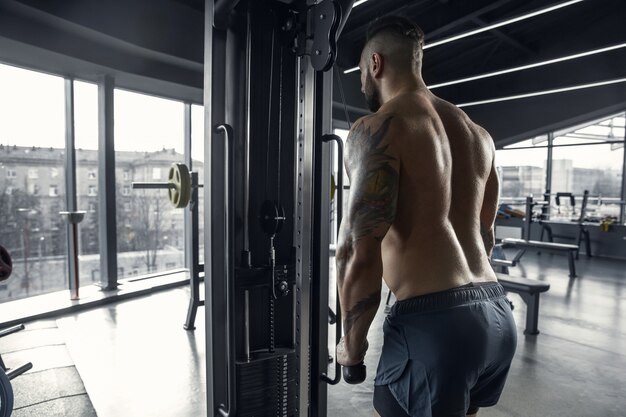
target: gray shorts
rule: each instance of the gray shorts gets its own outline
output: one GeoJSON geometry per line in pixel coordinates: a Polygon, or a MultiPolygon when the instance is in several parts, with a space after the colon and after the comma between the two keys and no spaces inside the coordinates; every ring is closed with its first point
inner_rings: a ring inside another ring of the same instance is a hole
{"type": "MultiPolygon", "coordinates": [[[[400,407],[411,417],[465,416],[469,408],[494,406],[500,397],[516,347],[517,333],[510,306],[501,285],[495,281],[490,283],[474,284],[396,302],[384,324],[384,343],[375,381],[376,386],[383,386],[395,399],[400,407]]],[[[386,417],[384,398],[374,395],[374,405],[382,417],[386,417]]]]}

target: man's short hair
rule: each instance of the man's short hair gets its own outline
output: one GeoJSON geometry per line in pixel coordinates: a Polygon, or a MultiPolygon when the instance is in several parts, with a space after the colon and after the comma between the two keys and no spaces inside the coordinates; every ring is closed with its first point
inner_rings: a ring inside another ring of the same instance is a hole
{"type": "Polygon", "coordinates": [[[379,18],[375,20],[369,25],[366,38],[366,47],[371,46],[379,40],[381,44],[377,48],[384,48],[388,50],[391,55],[404,55],[402,56],[390,56],[393,63],[397,65],[401,65],[409,63],[420,65],[423,52],[424,38],[424,34],[420,27],[410,20],[401,16],[390,15],[379,18]],[[412,61],[405,59],[410,56],[414,57],[412,61]]]}

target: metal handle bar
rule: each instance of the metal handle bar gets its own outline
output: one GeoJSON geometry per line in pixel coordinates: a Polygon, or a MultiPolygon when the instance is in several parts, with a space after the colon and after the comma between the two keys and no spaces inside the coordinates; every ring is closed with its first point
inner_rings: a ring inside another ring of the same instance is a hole
{"type": "Polygon", "coordinates": [[[157,182],[133,182],[132,184],[132,188],[135,189],[173,189],[177,187],[172,183],[158,182],[157,182]]]}
{"type": "Polygon", "coordinates": [[[227,397],[228,407],[221,403],[218,409],[219,414],[223,417],[236,416],[236,408],[234,396],[236,388],[235,383],[235,351],[234,334],[231,330],[232,319],[233,315],[231,298],[234,291],[233,269],[231,265],[231,243],[231,233],[233,230],[229,211],[232,207],[232,185],[233,177],[232,150],[234,147],[234,137],[233,128],[227,124],[220,124],[215,127],[215,133],[224,133],[226,139],[224,148],[225,150],[225,176],[224,193],[225,197],[224,202],[224,251],[226,299],[226,335],[225,340],[227,355],[227,397]]]}
{"type": "MultiPolygon", "coordinates": [[[[175,189],[176,185],[172,183],[168,182],[167,183],[163,182],[132,182],[132,188],[135,189],[175,189]]],[[[197,185],[192,185],[192,188],[196,187],[199,188],[203,188],[203,184],[199,184],[197,185]]]]}
{"type": "MultiPolygon", "coordinates": [[[[343,217],[343,142],[341,138],[334,134],[328,134],[322,136],[321,140],[326,143],[333,141],[337,142],[338,150],[337,156],[338,160],[337,199],[337,224],[340,225],[343,217]]],[[[336,341],[335,345],[339,344],[342,336],[342,319],[339,293],[337,289],[336,294],[336,333],[335,335],[336,341]]],[[[337,363],[335,350],[335,375],[332,380],[326,373],[321,374],[321,379],[330,385],[337,385],[341,379],[341,366],[337,363]]]]}

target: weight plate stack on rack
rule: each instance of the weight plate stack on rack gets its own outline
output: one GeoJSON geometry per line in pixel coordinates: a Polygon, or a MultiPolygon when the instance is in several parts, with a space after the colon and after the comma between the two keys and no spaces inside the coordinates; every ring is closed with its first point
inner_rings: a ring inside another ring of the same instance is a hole
{"type": "Polygon", "coordinates": [[[296,357],[294,352],[268,356],[264,358],[256,359],[249,362],[237,362],[237,393],[238,415],[242,417],[290,417],[295,416],[297,387],[296,372],[296,357]]]}

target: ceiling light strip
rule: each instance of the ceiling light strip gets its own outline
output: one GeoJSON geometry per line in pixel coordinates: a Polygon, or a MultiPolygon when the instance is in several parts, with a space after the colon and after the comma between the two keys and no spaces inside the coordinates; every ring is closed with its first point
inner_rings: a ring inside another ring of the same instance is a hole
{"type": "Polygon", "coordinates": [[[618,79],[610,80],[605,81],[581,85],[566,87],[557,89],[547,90],[523,94],[511,96],[478,101],[459,104],[456,107],[467,107],[479,105],[520,99],[553,94],[584,89],[621,83],[626,82],[626,78],[622,78],[618,79]]]}
{"type": "Polygon", "coordinates": [[[451,81],[441,83],[428,86],[431,89],[443,87],[486,78],[525,70],[566,61],[585,57],[610,51],[626,47],[626,43],[619,44],[607,47],[584,52],[544,61],[507,69],[492,72],[451,81]]]}
{"type": "MultiPolygon", "coordinates": [[[[572,0],[561,3],[542,9],[537,10],[520,16],[499,22],[474,30],[457,35],[424,45],[424,50],[437,46],[448,43],[470,36],[490,30],[504,26],[524,20],[559,9],[584,1],[585,0],[572,0]]],[[[343,71],[346,75],[359,69],[358,66],[343,71]]]]}
{"type": "Polygon", "coordinates": [[[480,28],[431,43],[424,46],[424,50],[430,48],[451,42],[467,37],[504,26],[524,20],[556,10],[581,2],[585,0],[572,0],[561,3],[542,9],[541,9],[522,15],[496,23],[480,28]]]}

